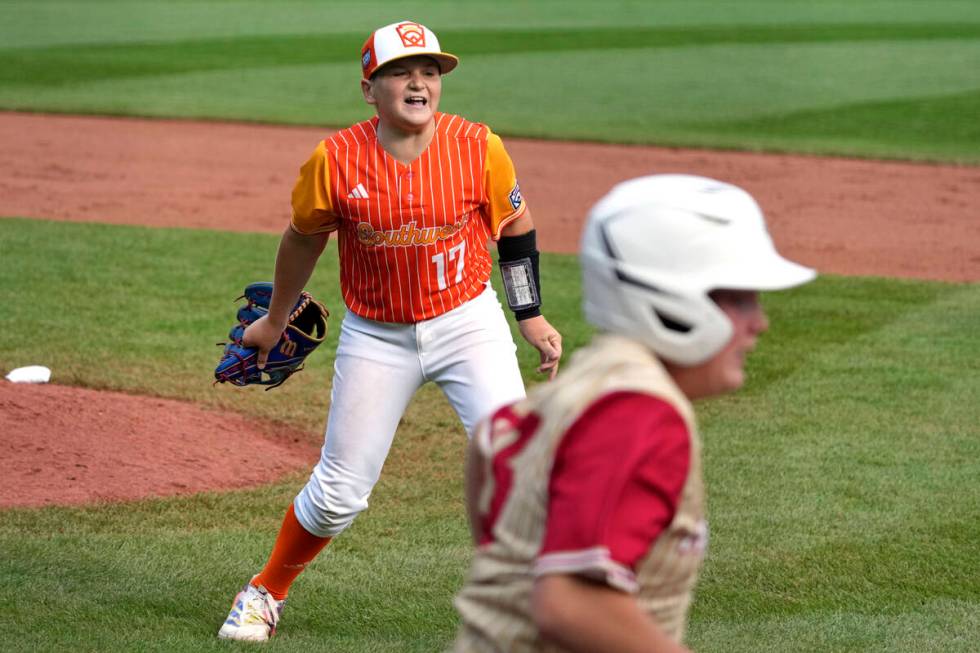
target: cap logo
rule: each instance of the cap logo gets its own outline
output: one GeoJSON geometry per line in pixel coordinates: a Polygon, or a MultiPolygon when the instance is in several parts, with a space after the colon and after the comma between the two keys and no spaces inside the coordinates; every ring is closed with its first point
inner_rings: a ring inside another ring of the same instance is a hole
{"type": "Polygon", "coordinates": [[[404,47],[425,47],[425,35],[424,28],[417,23],[409,22],[399,24],[396,28],[396,31],[399,36],[404,47]]]}
{"type": "Polygon", "coordinates": [[[366,69],[371,60],[372,54],[370,47],[363,53],[362,60],[362,67],[366,69]]]}

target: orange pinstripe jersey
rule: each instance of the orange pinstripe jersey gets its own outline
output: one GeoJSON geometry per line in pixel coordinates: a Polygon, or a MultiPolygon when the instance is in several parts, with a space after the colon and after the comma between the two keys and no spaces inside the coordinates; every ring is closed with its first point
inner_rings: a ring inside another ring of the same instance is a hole
{"type": "Polygon", "coordinates": [[[427,149],[411,164],[400,163],[383,149],[377,135],[378,117],[358,123],[321,142],[302,168],[292,195],[292,227],[301,234],[338,232],[341,290],[348,309],[363,317],[383,322],[412,323],[443,314],[480,294],[491,275],[492,260],[486,244],[489,238],[498,239],[504,226],[522,215],[526,209],[511,161],[499,138],[486,126],[449,114],[436,113],[436,131],[427,149]]]}

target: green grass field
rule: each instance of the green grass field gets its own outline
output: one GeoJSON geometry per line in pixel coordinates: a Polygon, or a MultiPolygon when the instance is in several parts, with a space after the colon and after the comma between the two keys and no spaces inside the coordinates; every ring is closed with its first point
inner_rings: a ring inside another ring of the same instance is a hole
{"type": "MultiPolygon", "coordinates": [[[[447,80],[443,108],[485,121],[503,134],[980,163],[980,6],[975,2],[750,0],[745,2],[424,2],[66,1],[0,2],[0,109],[247,120],[339,126],[364,116],[355,53],[372,27],[409,16],[428,23],[464,62],[447,80]]],[[[976,583],[980,463],[980,285],[828,276],[800,289],[765,297],[772,327],[749,364],[750,383],[743,392],[700,405],[713,534],[691,618],[688,642],[697,651],[976,651],[980,620],[980,584],[976,583]]],[[[0,226],[0,360],[4,369],[42,362],[53,369],[58,383],[163,396],[290,423],[316,434],[321,429],[335,340],[314,354],[304,374],[274,392],[211,386],[210,376],[228,324],[231,293],[250,280],[271,277],[276,239],[268,235],[45,222],[4,216],[0,226]]],[[[248,491],[75,508],[0,510],[0,583],[8,602],[1,651],[226,651],[252,648],[221,643],[214,636],[237,586],[264,561],[286,506],[306,478],[306,472],[248,491]]],[[[439,391],[426,387],[411,404],[369,509],[298,581],[271,651],[434,652],[447,647],[457,622],[450,601],[471,556],[461,501],[462,429],[439,391]]],[[[548,318],[562,331],[568,352],[587,341],[591,332],[579,316],[578,268],[574,257],[546,255],[543,270],[548,318]]],[[[309,286],[340,321],[336,258],[328,251],[309,286]]],[[[519,347],[525,378],[534,378],[535,353],[519,347]]]]}
{"type": "MultiPolygon", "coordinates": [[[[702,405],[707,478],[711,491],[712,545],[692,617],[689,642],[700,651],[809,650],[972,651],[979,622],[980,591],[967,570],[974,566],[980,501],[974,482],[980,472],[980,431],[975,420],[980,387],[980,285],[825,276],[810,286],[766,298],[773,327],[750,363],[750,385],[743,393],[702,405]]],[[[320,428],[334,342],[313,356],[302,378],[272,393],[209,386],[216,342],[227,328],[227,308],[215,289],[236,287],[242,272],[228,266],[220,251],[268,252],[268,267],[277,241],[271,236],[6,219],[0,222],[0,244],[5,282],[0,289],[0,359],[12,366],[45,360],[62,383],[156,394],[294,423],[316,433],[320,428]]],[[[75,509],[7,510],[0,521],[0,572],[14,609],[0,637],[0,650],[222,650],[213,635],[236,585],[263,561],[285,508],[306,473],[251,491],[75,509]]],[[[300,579],[274,650],[433,651],[446,647],[456,622],[449,598],[462,579],[469,553],[460,495],[463,434],[444,399],[431,387],[418,395],[407,415],[370,509],[300,579]]],[[[573,350],[590,336],[577,315],[580,293],[573,257],[546,256],[543,281],[549,289],[549,315],[573,350]]],[[[328,252],[310,287],[339,316],[334,257],[328,252]]],[[[524,374],[533,378],[534,354],[522,346],[524,374]]]]}
{"type": "Polygon", "coordinates": [[[0,109],[251,120],[342,126],[364,118],[356,54],[370,28],[411,15],[438,29],[443,47],[464,57],[460,70],[447,78],[442,108],[491,124],[501,134],[550,138],[844,154],[859,156],[980,162],[980,5],[975,2],[864,1],[636,2],[441,2],[399,3],[287,2],[268,4],[230,0],[206,2],[41,1],[0,3],[0,109]]]}

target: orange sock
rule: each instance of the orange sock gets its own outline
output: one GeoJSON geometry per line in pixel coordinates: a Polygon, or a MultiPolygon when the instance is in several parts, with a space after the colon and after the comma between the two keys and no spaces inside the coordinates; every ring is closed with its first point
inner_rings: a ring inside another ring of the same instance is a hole
{"type": "Polygon", "coordinates": [[[305,568],[332,539],[328,537],[318,537],[309,532],[297,521],[292,503],[287,512],[268,561],[263,570],[250,583],[255,586],[262,586],[277,600],[285,599],[293,582],[305,568]]]}

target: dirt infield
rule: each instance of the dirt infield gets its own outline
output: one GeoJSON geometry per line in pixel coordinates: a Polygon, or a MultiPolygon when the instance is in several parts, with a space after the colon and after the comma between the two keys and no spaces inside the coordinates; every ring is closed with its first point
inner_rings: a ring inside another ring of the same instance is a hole
{"type": "Polygon", "coordinates": [[[306,435],[278,424],[259,424],[235,414],[223,415],[182,402],[54,385],[25,385],[0,381],[0,431],[3,435],[4,482],[0,506],[36,506],[122,500],[145,496],[158,496],[248,487],[267,482],[315,462],[318,449],[306,435]]]}
{"type": "MultiPolygon", "coordinates": [[[[581,222],[588,207],[618,180],[642,174],[683,172],[719,178],[745,187],[761,202],[780,250],[790,257],[829,273],[965,281],[980,280],[980,168],[956,166],[506,139],[537,226],[542,250],[575,252],[581,222]]],[[[300,165],[328,130],[312,128],[0,113],[0,216],[280,233],[289,219],[289,193],[300,165]]],[[[178,494],[264,482],[315,462],[317,452],[281,430],[253,431],[242,421],[234,426],[237,452],[226,448],[228,424],[185,404],[53,386],[16,386],[0,380],[0,425],[2,432],[4,486],[0,506],[34,506],[178,494]],[[177,457],[159,449],[162,433],[176,439],[177,457]]]]}

